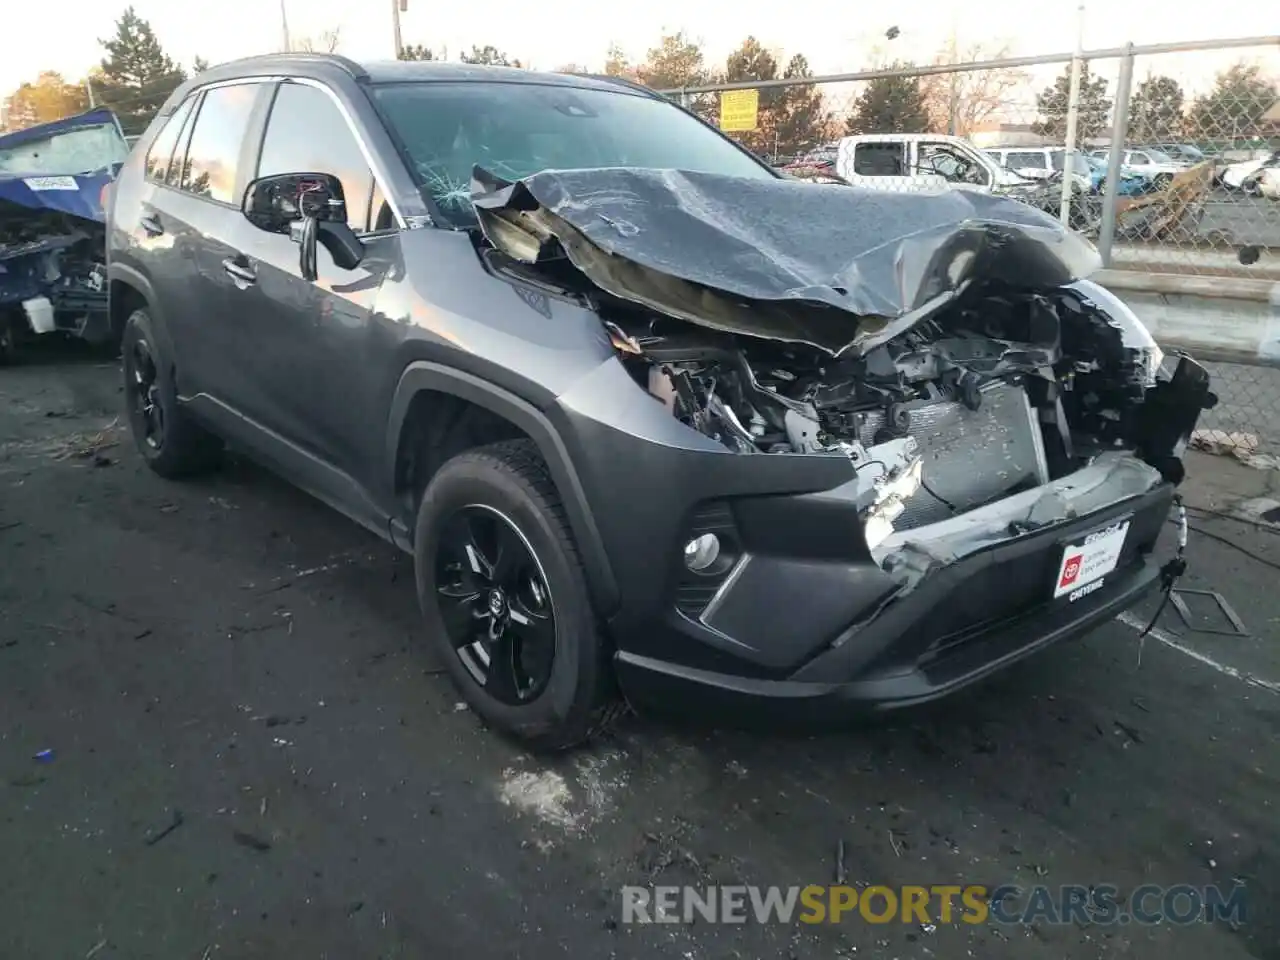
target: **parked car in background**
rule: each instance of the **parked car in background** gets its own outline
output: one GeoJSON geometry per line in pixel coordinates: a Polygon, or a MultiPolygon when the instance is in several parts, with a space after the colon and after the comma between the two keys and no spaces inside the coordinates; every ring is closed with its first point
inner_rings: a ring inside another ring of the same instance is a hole
{"type": "Polygon", "coordinates": [[[992,157],[960,138],[936,134],[895,133],[858,135],[842,138],[837,145],[836,171],[850,183],[880,189],[916,192],[953,187],[988,192],[1027,192],[1035,190],[1039,184],[1034,179],[1022,177],[1003,167],[992,157]]]}
{"type": "MultiPolygon", "coordinates": [[[[1175,176],[1189,168],[1190,164],[1178,160],[1155,148],[1146,147],[1139,149],[1125,149],[1122,159],[1122,165],[1133,173],[1148,177],[1158,189],[1162,189],[1169,184],[1175,176]]],[[[1091,151],[1092,156],[1107,160],[1111,151],[1105,148],[1091,151]]]]}
{"type": "MultiPolygon", "coordinates": [[[[1117,196],[1137,196],[1151,191],[1154,187],[1153,181],[1146,177],[1128,170],[1122,166],[1120,179],[1117,189],[1117,196]]],[[[1086,159],[1091,171],[1090,181],[1092,193],[1104,193],[1108,169],[1108,160],[1089,155],[1086,159]]]]}
{"type": "Polygon", "coordinates": [[[1205,152],[1191,144],[1167,143],[1155,144],[1156,149],[1176,160],[1190,165],[1194,165],[1204,162],[1209,159],[1205,152]]]}
{"type": "MultiPolygon", "coordinates": [[[[902,134],[859,135],[843,138],[839,144],[837,172],[850,183],[877,189],[913,192],[960,189],[1013,197],[1056,216],[1061,204],[1061,173],[1054,172],[1045,178],[1024,177],[1002,165],[992,156],[965,139],[936,134],[902,134]]],[[[1100,223],[1100,208],[1087,189],[1075,189],[1070,210],[1072,228],[1088,233],[1094,232],[1100,223]]]]}
{"type": "MultiPolygon", "coordinates": [[[[1032,179],[1048,179],[1063,173],[1067,165],[1067,152],[1064,147],[1052,147],[997,146],[985,149],[987,153],[992,156],[1003,166],[1013,171],[1020,176],[1032,179]]],[[[1073,185],[1086,192],[1092,189],[1092,170],[1083,151],[1076,151],[1072,159],[1071,166],[1073,185]]]]}
{"type": "Polygon", "coordinates": [[[838,153],[838,143],[832,143],[817,147],[805,153],[795,160],[792,165],[802,165],[812,167],[829,167],[834,168],[838,153]]]}
{"type": "Polygon", "coordinates": [[[836,177],[836,161],[838,153],[838,144],[830,144],[815,148],[783,164],[779,164],[777,168],[789,174],[797,175],[809,180],[822,180],[828,177],[836,177]]]}
{"type": "Polygon", "coordinates": [[[1265,167],[1253,176],[1256,184],[1256,195],[1272,200],[1280,200],[1280,164],[1265,167]]]}
{"type": "Polygon", "coordinates": [[[98,343],[110,341],[105,284],[105,235],[102,196],[130,151],[115,116],[110,110],[100,109],[0,136],[0,362],[10,361],[24,338],[52,334],[69,335],[98,343]]]}
{"type": "Polygon", "coordinates": [[[1230,189],[1252,192],[1259,179],[1258,175],[1262,170],[1280,165],[1280,149],[1249,160],[1231,164],[1225,167],[1221,176],[1222,185],[1230,189]]]}
{"type": "MultiPolygon", "coordinates": [[[[172,479],[211,469],[228,441],[413,556],[421,639],[486,724],[540,748],[568,748],[620,715],[620,693],[639,706],[838,720],[853,709],[909,707],[959,690],[1145,601],[1177,567],[1159,542],[1185,471],[1180,457],[1212,395],[1207,371],[1188,356],[1166,359],[1132,308],[1088,277],[1101,265],[1095,248],[1043,212],[971,190],[897,193],[791,181],[663,96],[619,80],[437,62],[358,63],[335,55],[282,54],[223,64],[188,79],[165,101],[110,191],[108,276],[112,316],[123,328],[122,397],[138,451],[155,474],[172,479]]],[[[920,138],[914,157],[969,166],[979,180],[997,173],[947,141],[920,138]]]]}

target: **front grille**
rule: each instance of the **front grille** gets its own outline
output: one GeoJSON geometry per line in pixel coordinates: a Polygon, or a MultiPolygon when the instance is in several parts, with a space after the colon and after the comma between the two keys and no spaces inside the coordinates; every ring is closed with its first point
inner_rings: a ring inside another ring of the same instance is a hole
{"type": "Polygon", "coordinates": [[[719,582],[708,584],[682,582],[677,586],[676,595],[676,606],[679,611],[691,617],[697,618],[706,608],[720,586],[719,582]]]}

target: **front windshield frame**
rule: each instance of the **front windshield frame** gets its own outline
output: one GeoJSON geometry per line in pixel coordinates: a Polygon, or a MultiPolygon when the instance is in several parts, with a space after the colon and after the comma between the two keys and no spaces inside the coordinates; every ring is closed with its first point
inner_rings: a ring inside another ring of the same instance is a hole
{"type": "MultiPolygon", "coordinates": [[[[387,81],[370,84],[366,89],[370,101],[408,174],[412,179],[435,224],[455,229],[474,229],[478,225],[473,210],[448,210],[440,202],[424,176],[387,110],[379,92],[413,87],[454,88],[538,87],[615,97],[630,97],[640,100],[658,101],[664,108],[677,110],[700,125],[748,161],[765,176],[775,179],[784,179],[783,175],[764,160],[691,111],[666,97],[633,90],[621,85],[614,87],[526,80],[424,80],[387,81]]],[[[491,172],[499,176],[505,175],[497,170],[491,172]]]]}

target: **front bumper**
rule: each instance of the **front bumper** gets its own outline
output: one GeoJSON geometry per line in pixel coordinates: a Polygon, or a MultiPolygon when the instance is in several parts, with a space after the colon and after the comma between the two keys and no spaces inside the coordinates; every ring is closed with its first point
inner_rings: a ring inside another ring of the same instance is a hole
{"type": "MultiPolygon", "coordinates": [[[[1159,565],[1152,557],[1182,473],[1175,452],[1150,464],[1117,450],[1070,475],[937,522],[899,532],[869,550],[855,504],[845,495],[852,469],[844,458],[778,454],[751,456],[733,454],[673,421],[658,404],[636,404],[603,388],[561,398],[559,431],[569,448],[587,503],[599,505],[592,515],[619,593],[616,605],[601,612],[614,643],[618,682],[631,702],[665,711],[731,709],[765,701],[803,715],[860,705],[876,709],[920,703],[957,690],[1059,640],[1079,635],[1134,604],[1159,583],[1159,565]],[[1112,570],[1075,599],[1053,596],[1066,548],[1124,519],[1130,525],[1112,570]],[[703,584],[691,580],[683,560],[683,546],[704,531],[717,532],[732,563],[703,584]]],[[[1173,450],[1195,425],[1207,383],[1184,358],[1173,381],[1151,394],[1138,427],[1151,450],[1173,450]]]]}
{"type": "MultiPolygon", "coordinates": [[[[619,683],[630,701],[639,706],[692,714],[766,714],[771,721],[823,722],[856,712],[889,710],[923,704],[962,689],[1060,641],[1080,637],[1139,602],[1160,585],[1160,565],[1150,552],[1137,551],[1126,565],[1105,578],[1104,586],[1075,604],[1061,598],[1034,605],[1019,614],[938,638],[935,624],[960,594],[967,605],[992,603],[992,571],[1010,563],[1028,563],[1040,569],[1043,546],[1023,545],[1001,556],[975,557],[938,572],[926,588],[886,609],[872,622],[851,628],[841,641],[786,679],[774,679],[740,676],[697,669],[622,651],[615,657],[619,683]],[[864,655],[869,649],[879,651],[868,663],[864,655]]],[[[1164,517],[1172,495],[1165,490],[1151,497],[1149,507],[1164,517]]],[[[1097,525],[1094,517],[1080,528],[1097,525]]]]}

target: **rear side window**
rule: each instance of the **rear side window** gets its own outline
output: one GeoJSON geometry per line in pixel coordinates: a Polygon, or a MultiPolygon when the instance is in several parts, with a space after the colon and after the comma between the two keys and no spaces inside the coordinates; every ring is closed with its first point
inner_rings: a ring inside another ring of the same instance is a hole
{"type": "Polygon", "coordinates": [[[905,144],[889,142],[856,143],[854,154],[854,173],[863,176],[906,176],[905,144]]]}
{"type": "Polygon", "coordinates": [[[173,113],[155,138],[147,155],[145,163],[146,178],[163,183],[167,175],[177,142],[194,102],[194,98],[188,98],[173,113]]]}
{"type": "Polygon", "coordinates": [[[259,88],[258,84],[238,84],[208,89],[196,118],[188,149],[180,188],[195,195],[228,204],[237,204],[239,199],[235,194],[241,148],[248,131],[251,116],[259,88]]]}
{"type": "Polygon", "coordinates": [[[358,233],[369,229],[369,209],[374,180],[366,159],[346,119],[326,92],[308,85],[286,82],[280,85],[268,121],[257,172],[258,177],[297,173],[323,173],[338,177],[342,184],[349,226],[358,233]]]}
{"type": "Polygon", "coordinates": [[[177,143],[166,175],[164,179],[165,184],[176,189],[180,187],[193,125],[198,111],[199,97],[194,95],[191,99],[192,106],[188,111],[177,137],[177,143]]]}

